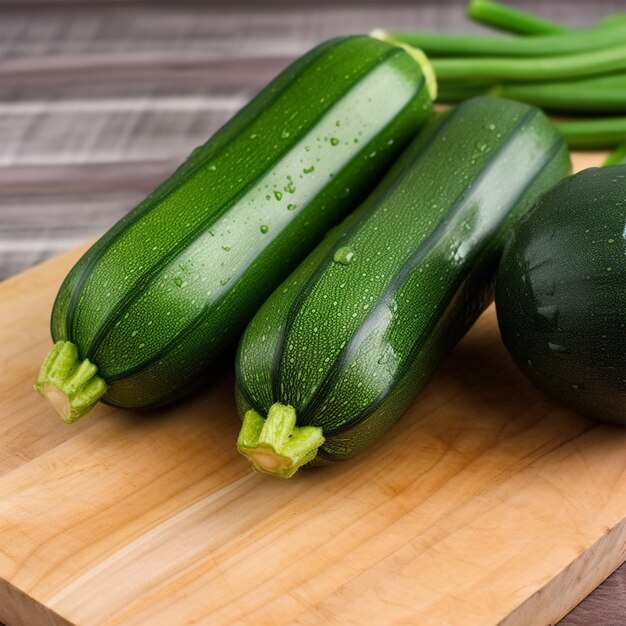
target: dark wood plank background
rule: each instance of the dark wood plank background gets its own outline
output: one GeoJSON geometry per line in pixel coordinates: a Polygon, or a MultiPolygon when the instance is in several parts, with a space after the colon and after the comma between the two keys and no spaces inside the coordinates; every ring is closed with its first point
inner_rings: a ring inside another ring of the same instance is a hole
{"type": "MultiPolygon", "coordinates": [[[[452,0],[367,2],[354,0],[246,2],[213,0],[201,2],[32,2],[24,0],[0,4],[0,280],[103,232],[165,178],[195,146],[203,142],[273,76],[297,56],[324,38],[346,33],[367,32],[374,28],[478,32],[491,32],[464,19],[464,1],[452,0]]],[[[559,623],[563,626],[618,626],[626,623],[626,565],[622,567],[559,623]]],[[[582,25],[626,8],[623,0],[548,2],[525,0],[515,4],[572,25],[582,25]]]]}

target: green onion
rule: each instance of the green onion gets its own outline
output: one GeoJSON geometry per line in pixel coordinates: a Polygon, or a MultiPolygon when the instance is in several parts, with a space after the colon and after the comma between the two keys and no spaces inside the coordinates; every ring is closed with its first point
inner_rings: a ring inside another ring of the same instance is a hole
{"type": "Polygon", "coordinates": [[[612,152],[608,156],[604,162],[602,167],[605,167],[620,164],[626,164],[626,143],[620,145],[612,152]]]}
{"type": "Polygon", "coordinates": [[[623,24],[626,23],[626,13],[620,13],[616,14],[610,15],[601,20],[595,27],[602,27],[606,25],[619,24],[619,23],[623,24]]]}
{"type": "Polygon", "coordinates": [[[593,27],[557,34],[528,37],[494,37],[433,33],[398,32],[388,33],[379,29],[372,32],[372,36],[394,43],[400,42],[421,49],[430,57],[457,57],[480,56],[517,57],[540,57],[579,53],[613,47],[626,41],[626,23],[620,21],[603,26],[603,28],[593,27]]]}
{"type": "Polygon", "coordinates": [[[438,81],[507,81],[511,82],[526,81],[562,80],[626,70],[626,43],[609,48],[576,54],[570,54],[550,57],[530,58],[490,57],[432,59],[432,64],[438,81]]]}
{"type": "MultiPolygon", "coordinates": [[[[500,3],[495,0],[470,0],[468,4],[467,15],[471,18],[481,23],[490,25],[502,30],[518,34],[531,35],[539,35],[563,33],[577,30],[570,28],[563,24],[552,21],[535,14],[500,3]]],[[[590,27],[594,29],[603,28],[608,25],[626,22],[626,14],[622,13],[608,16],[590,27]]]]}
{"type": "Polygon", "coordinates": [[[459,82],[447,83],[438,83],[437,102],[448,103],[457,103],[471,97],[484,94],[489,92],[493,86],[491,83],[457,83],[459,82]]]}
{"type": "Polygon", "coordinates": [[[468,16],[477,21],[491,25],[511,32],[530,35],[566,32],[567,27],[534,14],[516,8],[501,4],[493,0],[470,0],[467,11],[468,16]]]}
{"type": "Polygon", "coordinates": [[[569,147],[574,149],[581,148],[595,149],[604,148],[612,148],[619,144],[626,143],[626,116],[584,120],[579,120],[563,122],[557,122],[556,125],[564,136],[567,142],[569,147]]]}
{"type": "Polygon", "coordinates": [[[499,84],[485,83],[439,82],[437,101],[448,103],[456,103],[473,96],[487,94],[513,99],[538,106],[550,111],[568,112],[599,113],[621,112],[626,110],[626,72],[566,81],[499,84]]]}
{"type": "MultiPolygon", "coordinates": [[[[477,20],[511,32],[529,35],[525,37],[492,37],[428,33],[374,31],[376,36],[393,43],[406,44],[423,50],[431,59],[439,87],[438,101],[452,104],[480,94],[496,95],[536,105],[548,110],[575,113],[620,113],[626,110],[626,13],[614,14],[586,28],[573,29],[533,14],[500,3],[496,0],[469,0],[468,15],[477,20]]],[[[559,125],[571,148],[607,148],[626,141],[626,117],[561,122],[559,125]]]]}
{"type": "MultiPolygon", "coordinates": [[[[495,85],[488,93],[517,100],[553,111],[620,112],[626,110],[626,72],[567,81],[509,84],[495,85]]],[[[439,87],[444,92],[450,88],[450,84],[445,83],[439,87]]]]}

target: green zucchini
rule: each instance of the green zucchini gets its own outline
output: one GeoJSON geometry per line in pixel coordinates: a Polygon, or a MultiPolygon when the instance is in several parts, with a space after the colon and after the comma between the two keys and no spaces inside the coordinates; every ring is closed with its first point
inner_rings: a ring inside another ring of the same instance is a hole
{"type": "Polygon", "coordinates": [[[366,36],[350,36],[324,42],[291,65],[204,145],[195,150],[184,164],[149,197],[107,232],[76,264],[61,287],[52,312],[51,331],[56,344],[43,365],[36,388],[53,402],[65,421],[71,422],[87,412],[100,397],[116,406],[138,408],[164,404],[196,385],[202,374],[237,337],[263,300],[331,226],[358,204],[430,116],[434,78],[423,53],[366,36]]]}
{"type": "Polygon", "coordinates": [[[237,446],[257,470],[289,477],[304,463],[334,461],[350,457],[370,445],[401,416],[449,350],[467,330],[491,299],[493,279],[507,230],[544,191],[569,172],[569,157],[562,137],[541,111],[534,107],[493,97],[476,97],[463,103],[424,129],[362,206],[331,233],[265,303],[244,332],[237,355],[237,402],[243,422],[237,446]]]}
{"type": "Polygon", "coordinates": [[[587,169],[563,181],[540,198],[535,207],[517,226],[504,252],[498,273],[496,287],[497,316],[503,341],[520,369],[537,387],[564,405],[583,415],[626,425],[626,164],[611,167],[587,169]]]}

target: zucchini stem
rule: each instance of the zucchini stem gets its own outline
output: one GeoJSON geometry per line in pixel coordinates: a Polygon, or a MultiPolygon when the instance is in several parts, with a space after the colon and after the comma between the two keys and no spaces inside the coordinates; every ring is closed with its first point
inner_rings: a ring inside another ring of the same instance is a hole
{"type": "Polygon", "coordinates": [[[65,423],[73,423],[88,412],[106,392],[107,384],[97,373],[97,367],[87,359],[80,360],[76,346],[72,343],[67,341],[60,341],[55,344],[48,354],[41,368],[34,388],[43,398],[48,399],[65,423]]]}
{"type": "Polygon", "coordinates": [[[369,36],[373,38],[381,40],[403,49],[413,58],[420,67],[425,80],[427,90],[432,101],[435,101],[437,97],[437,79],[432,64],[424,51],[416,47],[405,42],[400,41],[390,37],[388,33],[382,29],[374,29],[369,36]]]}
{"type": "Polygon", "coordinates": [[[292,406],[275,403],[270,408],[266,420],[256,410],[248,410],[244,417],[237,443],[238,451],[249,460],[255,470],[288,479],[302,466],[314,459],[319,448],[325,440],[320,427],[310,426],[296,427],[296,412],[292,406]]]}

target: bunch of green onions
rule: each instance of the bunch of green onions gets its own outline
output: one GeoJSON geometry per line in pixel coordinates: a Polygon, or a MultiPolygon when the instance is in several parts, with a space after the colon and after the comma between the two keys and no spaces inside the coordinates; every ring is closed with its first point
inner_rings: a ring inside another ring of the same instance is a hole
{"type": "Polygon", "coordinates": [[[578,119],[557,122],[571,148],[600,149],[619,147],[612,159],[624,158],[626,137],[626,14],[614,15],[585,28],[571,29],[533,14],[490,0],[470,0],[467,13],[471,18],[516,34],[497,37],[427,33],[374,31],[375,36],[389,41],[407,44],[422,49],[431,60],[438,82],[438,102],[454,103],[477,94],[493,94],[537,105],[551,112],[577,115],[578,119]]]}

